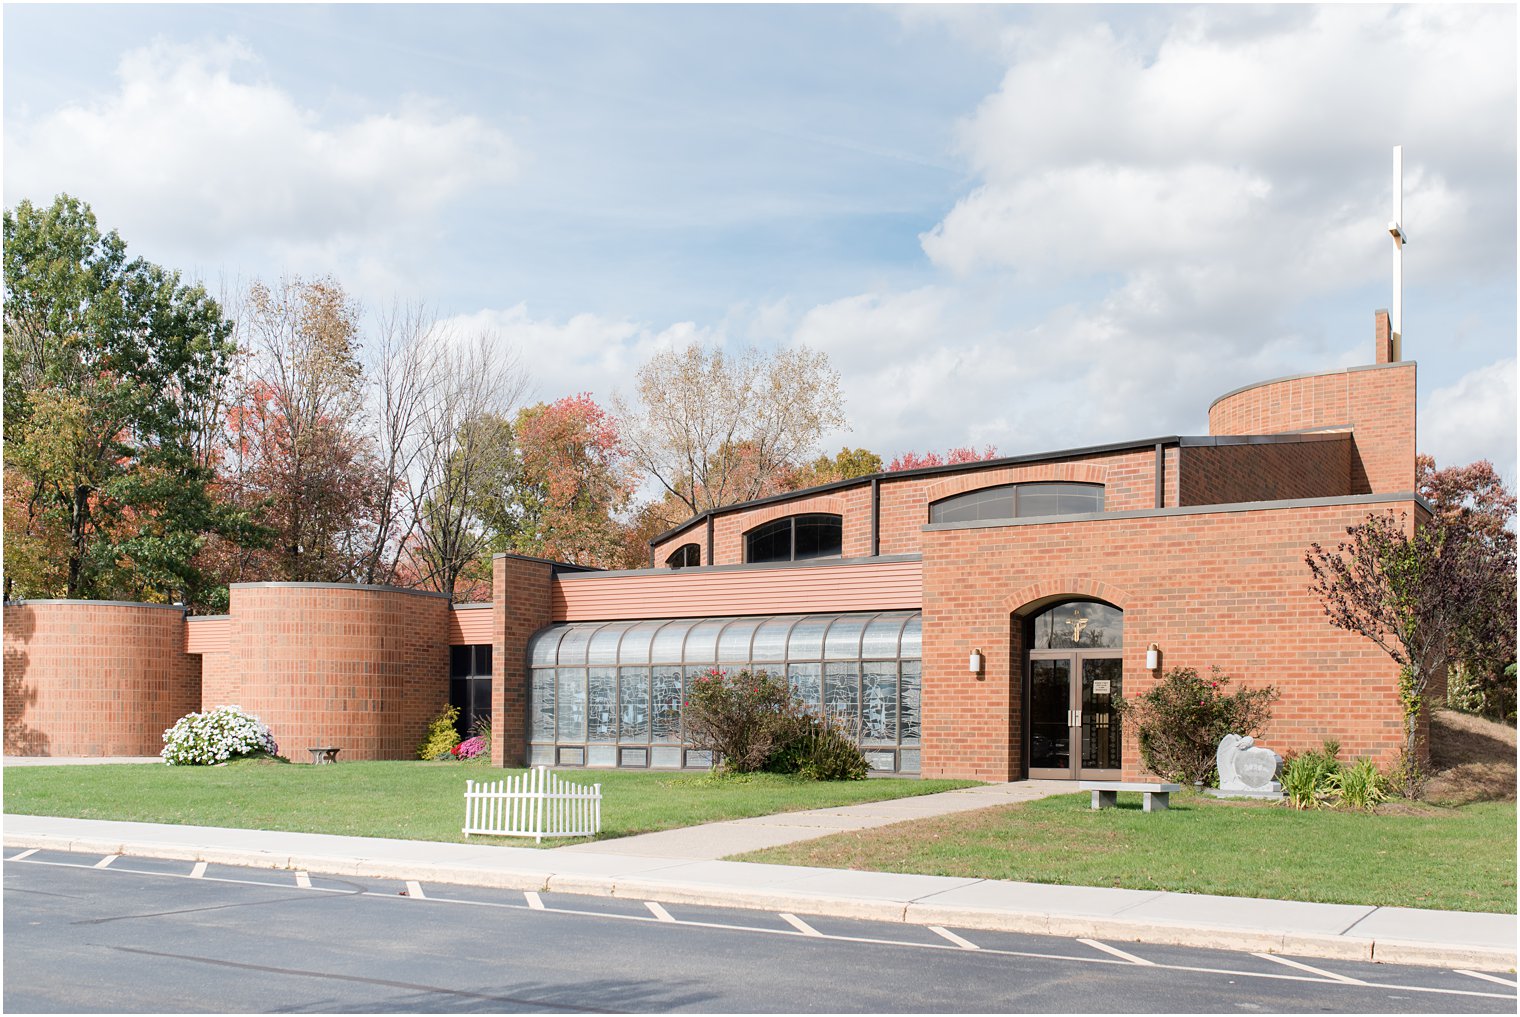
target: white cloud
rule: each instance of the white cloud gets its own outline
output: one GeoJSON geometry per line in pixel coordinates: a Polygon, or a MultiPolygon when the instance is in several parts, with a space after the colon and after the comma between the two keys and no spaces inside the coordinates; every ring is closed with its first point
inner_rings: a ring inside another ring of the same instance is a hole
{"type": "Polygon", "coordinates": [[[296,269],[331,268],[335,253],[355,254],[377,245],[399,251],[429,235],[439,209],[475,188],[503,181],[514,169],[510,142],[498,130],[473,116],[452,114],[418,98],[403,99],[396,108],[334,121],[301,104],[292,94],[258,76],[259,61],[244,45],[232,40],[193,46],[159,43],[125,54],[117,70],[118,88],[112,94],[7,123],[5,197],[8,207],[24,197],[43,204],[63,190],[92,203],[101,222],[120,229],[129,242],[162,246],[216,264],[241,247],[264,246],[296,269]]]}
{"type": "Polygon", "coordinates": [[[1517,415],[1516,359],[1510,358],[1470,371],[1452,385],[1432,390],[1419,412],[1418,425],[1419,450],[1434,457],[1440,466],[1462,465],[1484,458],[1491,460],[1512,488],[1516,480],[1516,439],[1517,415]]]}
{"type": "MultiPolygon", "coordinates": [[[[1112,14],[1115,27],[1046,8],[1003,29],[1008,68],[998,89],[960,126],[961,145],[978,181],[920,242],[943,277],[930,287],[867,292],[818,307],[804,315],[797,335],[844,364],[851,417],[863,442],[882,451],[990,442],[1011,453],[1173,433],[1202,433],[1208,401],[1237,384],[1280,375],[1369,362],[1373,303],[1348,309],[1367,325],[1348,336],[1323,326],[1326,307],[1389,285],[1390,145],[1405,144],[1405,226],[1414,238],[1406,256],[1407,280],[1442,294],[1478,280],[1500,285],[1515,272],[1515,49],[1513,9],[1319,7],[1269,12],[1231,7],[1112,14]]],[[[1486,447],[1514,460],[1512,361],[1507,422],[1472,426],[1504,401],[1482,371],[1449,390],[1470,404],[1467,460],[1486,447]]],[[[1448,394],[1432,399],[1427,434],[1440,444],[1448,394]]],[[[1468,353],[1488,358],[1514,341],[1508,333],[1479,340],[1468,353]]],[[[1409,353],[1429,351],[1432,339],[1415,336],[1409,353]]],[[[1445,329],[1427,315],[1425,335],[1445,329]]]]}
{"type": "Polygon", "coordinates": [[[1033,285],[1076,272],[1171,274],[1182,288],[1230,288],[1238,312],[1272,313],[1286,302],[1369,280],[1386,272],[1390,145],[1405,144],[1405,220],[1424,281],[1443,282],[1478,273],[1514,274],[1515,13],[1509,8],[1319,7],[1278,20],[1235,8],[1179,11],[1157,42],[1118,33],[1107,24],[1069,26],[1065,18],[1007,29],[1010,66],[998,90],[961,127],[963,151],[983,182],[922,239],[933,262],[960,275],[980,270],[1010,272],[1033,285]]]}
{"type": "Polygon", "coordinates": [[[615,391],[630,393],[635,372],[656,352],[693,343],[722,343],[725,337],[722,331],[701,328],[691,322],[676,322],[658,330],[646,324],[587,313],[575,315],[564,321],[533,317],[524,302],[509,308],[484,310],[448,318],[442,323],[463,339],[486,333],[505,351],[514,351],[529,374],[532,388],[528,398],[532,401],[552,401],[570,394],[589,392],[602,406],[608,406],[615,391]]]}

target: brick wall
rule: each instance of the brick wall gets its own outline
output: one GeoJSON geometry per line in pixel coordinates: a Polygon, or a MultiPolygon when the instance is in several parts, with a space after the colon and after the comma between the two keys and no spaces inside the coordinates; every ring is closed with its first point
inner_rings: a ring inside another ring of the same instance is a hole
{"type": "MultiPolygon", "coordinates": [[[[1096,483],[1105,485],[1105,508],[1111,512],[1155,507],[1155,452],[1149,448],[1045,462],[994,468],[969,467],[966,471],[902,477],[883,475],[880,482],[880,554],[887,555],[918,553],[921,547],[920,529],[928,520],[930,502],[972,490],[1015,483],[1048,481],[1096,483]]],[[[677,546],[694,541],[702,548],[703,564],[738,564],[744,561],[744,533],[766,522],[799,513],[828,512],[843,516],[843,558],[864,557],[871,553],[871,493],[868,479],[855,486],[718,515],[714,522],[714,553],[712,562],[707,561],[705,524],[694,526],[655,546],[655,561],[660,564],[677,546]]],[[[1164,450],[1165,505],[1178,505],[1177,448],[1164,450]]]]}
{"type": "Polygon", "coordinates": [[[1241,502],[1338,496],[1350,494],[1351,437],[1348,432],[1343,439],[1248,445],[1192,446],[1182,449],[1180,483],[1182,505],[1226,504],[1241,502]]]}
{"type": "Polygon", "coordinates": [[[427,724],[448,702],[449,603],[446,597],[401,589],[331,584],[236,584],[231,587],[230,667],[237,672],[239,705],[270,726],[283,754],[297,762],[309,762],[308,747],[335,745],[342,748],[341,759],[413,759],[427,724]]]}
{"type": "Polygon", "coordinates": [[[1208,410],[1211,435],[1277,434],[1291,431],[1349,429],[1354,432],[1349,481],[1350,493],[1406,493],[1414,490],[1416,364],[1409,361],[1266,382],[1220,398],[1208,410]]]}
{"type": "Polygon", "coordinates": [[[527,646],[532,634],[551,622],[552,563],[509,555],[497,555],[493,561],[493,600],[492,613],[493,647],[492,714],[493,721],[492,762],[494,766],[522,766],[526,764],[528,720],[527,712],[528,686],[527,646]]]}
{"type": "MultiPolygon", "coordinates": [[[[828,513],[841,515],[843,519],[843,557],[861,557],[870,555],[870,487],[867,481],[860,486],[758,507],[745,511],[719,515],[714,521],[714,553],[712,562],[707,561],[704,528],[696,529],[702,547],[704,564],[731,564],[744,562],[744,534],[755,527],[776,519],[803,513],[828,513]]],[[[657,552],[656,560],[661,563],[670,550],[665,550],[663,555],[657,552]]],[[[680,543],[672,543],[671,550],[680,543]]]]}
{"type": "MultiPolygon", "coordinates": [[[[1345,757],[1372,756],[1385,766],[1395,762],[1401,742],[1400,709],[1395,690],[1397,666],[1363,637],[1332,628],[1311,592],[1304,554],[1311,541],[1334,541],[1371,511],[1415,513],[1412,501],[1376,504],[1351,504],[926,531],[923,537],[924,686],[923,691],[923,775],[1006,780],[1021,776],[1023,660],[1021,619],[1061,599],[1102,599],[1124,610],[1123,692],[1140,694],[1159,677],[1144,669],[1146,647],[1156,641],[1162,649],[1162,668],[1220,666],[1247,685],[1275,684],[1282,693],[1263,743],[1280,752],[1317,746],[1325,736],[1340,739],[1345,757]],[[981,676],[969,675],[965,658],[976,647],[987,659],[981,676]]],[[[1141,776],[1135,731],[1124,732],[1125,776],[1141,776]]]]}
{"type": "Polygon", "coordinates": [[[4,753],[13,755],[48,756],[158,755],[162,748],[162,732],[182,716],[198,709],[201,700],[199,659],[184,652],[183,610],[155,605],[76,601],[7,604],[4,608],[4,753]]]}

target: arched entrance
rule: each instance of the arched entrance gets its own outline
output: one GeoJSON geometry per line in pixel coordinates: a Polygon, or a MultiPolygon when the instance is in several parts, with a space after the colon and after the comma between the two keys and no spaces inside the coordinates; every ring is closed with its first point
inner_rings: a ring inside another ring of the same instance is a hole
{"type": "Polygon", "coordinates": [[[1122,733],[1119,717],[1113,705],[1121,692],[1122,668],[1123,614],[1118,608],[1096,601],[1071,601],[1045,609],[1025,621],[1025,701],[1027,773],[1032,778],[1059,779],[1117,779],[1122,773],[1122,733]]]}

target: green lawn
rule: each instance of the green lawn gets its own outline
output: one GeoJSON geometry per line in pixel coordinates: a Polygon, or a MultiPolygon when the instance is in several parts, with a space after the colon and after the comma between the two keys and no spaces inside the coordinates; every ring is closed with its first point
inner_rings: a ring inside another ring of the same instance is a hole
{"type": "MultiPolygon", "coordinates": [[[[221,767],[171,767],[152,764],[7,768],[4,773],[4,812],[9,813],[461,842],[465,780],[494,780],[515,772],[459,762],[348,762],[329,767],[245,762],[221,767]]],[[[617,771],[560,771],[562,777],[603,785],[603,839],[722,820],[912,796],[974,785],[971,781],[885,779],[817,784],[774,775],[719,779],[702,774],[617,771]]],[[[470,842],[532,845],[532,839],[477,837],[470,842]]],[[[563,845],[577,840],[557,839],[544,846],[563,845]]]]}
{"type": "Polygon", "coordinates": [[[1276,804],[1221,802],[1188,793],[1174,796],[1168,813],[1142,813],[1138,796],[1121,796],[1121,807],[1094,812],[1085,793],[845,834],[736,856],[746,861],[1002,879],[1058,884],[1154,889],[1251,897],[1514,913],[1516,909],[1516,803],[1485,802],[1457,808],[1401,807],[1401,811],[1373,814],[1328,811],[1298,812],[1276,804]]]}

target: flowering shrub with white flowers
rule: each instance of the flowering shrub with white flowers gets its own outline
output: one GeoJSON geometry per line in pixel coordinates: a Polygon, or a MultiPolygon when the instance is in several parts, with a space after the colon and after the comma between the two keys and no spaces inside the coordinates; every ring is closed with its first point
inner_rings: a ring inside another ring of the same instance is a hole
{"type": "Polygon", "coordinates": [[[165,745],[161,755],[168,765],[215,765],[236,757],[259,753],[278,754],[278,747],[268,727],[238,706],[219,706],[204,713],[191,713],[182,718],[162,734],[165,745]]]}

